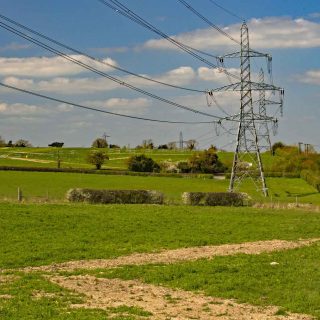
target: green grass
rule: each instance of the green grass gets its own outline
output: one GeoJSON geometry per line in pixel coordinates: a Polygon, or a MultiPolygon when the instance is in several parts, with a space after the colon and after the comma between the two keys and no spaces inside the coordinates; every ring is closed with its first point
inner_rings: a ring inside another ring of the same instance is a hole
{"type": "MultiPolygon", "coordinates": [[[[66,192],[71,188],[121,189],[142,189],[157,190],[163,192],[168,202],[181,203],[181,193],[188,191],[201,192],[223,192],[227,190],[229,182],[228,180],[220,180],[200,178],[188,178],[156,177],[148,176],[144,177],[134,176],[120,176],[89,174],[33,172],[0,171],[0,177],[1,181],[0,190],[0,200],[13,200],[17,199],[17,189],[21,188],[25,200],[30,202],[38,200],[44,202],[47,198],[52,201],[64,201],[66,192]]],[[[265,198],[256,189],[251,181],[244,181],[241,191],[247,192],[255,201],[272,202],[288,202],[311,203],[316,205],[320,205],[320,193],[302,179],[284,178],[268,178],[267,181],[269,188],[270,198],[265,198]]]]}
{"type": "MultiPolygon", "coordinates": [[[[61,160],[61,168],[91,168],[92,166],[86,163],[86,155],[90,152],[91,148],[54,148],[41,147],[37,148],[0,148],[0,166],[17,166],[40,167],[57,167],[58,152],[61,160]],[[47,163],[35,162],[38,160],[45,160],[50,161],[47,163]],[[26,160],[36,160],[34,161],[28,161],[26,160]]],[[[177,161],[187,161],[190,156],[198,151],[178,150],[146,150],[124,149],[105,149],[111,159],[106,162],[103,168],[116,169],[126,169],[127,167],[126,161],[132,155],[144,153],[158,162],[168,160],[176,162],[177,161]]],[[[230,168],[233,160],[233,152],[219,152],[218,155],[220,160],[230,168]]],[[[278,157],[273,157],[267,152],[262,154],[262,160],[266,171],[270,170],[274,161],[278,157]]]]}
{"type": "MultiPolygon", "coordinates": [[[[70,304],[83,302],[84,296],[71,292],[51,283],[40,273],[24,274],[13,269],[25,266],[35,266],[72,260],[98,258],[110,258],[129,254],[135,252],[152,252],[163,249],[253,241],[277,239],[294,240],[302,238],[315,238],[320,236],[320,213],[289,210],[265,210],[250,208],[240,208],[132,205],[95,205],[9,204],[1,203],[0,210],[0,269],[14,268],[6,273],[20,276],[12,282],[0,282],[0,295],[10,295],[11,299],[0,299],[0,318],[6,320],[58,319],[97,320],[103,319],[130,320],[142,317],[147,318],[149,314],[143,310],[126,306],[101,310],[71,309],[70,304]],[[36,292],[50,293],[38,299],[34,298],[36,292]]],[[[80,273],[91,274],[101,277],[132,279],[138,278],[146,282],[194,291],[202,291],[209,295],[225,298],[234,298],[242,302],[263,305],[279,305],[279,314],[284,314],[289,311],[312,314],[320,319],[319,299],[320,275],[319,263],[320,257],[320,245],[314,245],[310,247],[255,256],[249,255],[239,255],[227,257],[215,257],[212,261],[204,260],[167,265],[129,266],[118,269],[81,271],[80,273]],[[269,264],[273,261],[279,262],[275,267],[269,264]]]]}
{"type": "Polygon", "coordinates": [[[228,243],[239,243],[249,241],[280,239],[292,239],[320,237],[320,214],[315,212],[265,210],[249,208],[221,208],[174,206],[126,205],[95,206],[85,205],[29,205],[1,204],[0,209],[0,268],[13,268],[31,265],[35,266],[71,260],[98,258],[109,258],[129,254],[135,252],[150,252],[155,250],[228,243]]]}
{"type": "Polygon", "coordinates": [[[287,311],[299,313],[307,313],[320,319],[320,297],[319,293],[320,283],[320,270],[319,266],[320,256],[320,244],[298,249],[259,255],[242,255],[222,257],[216,257],[212,260],[206,260],[168,265],[129,266],[121,268],[96,272],[97,277],[132,279],[140,279],[144,282],[192,291],[201,291],[210,296],[235,299],[241,302],[264,306],[275,305],[280,307],[277,315],[285,315],[287,311]],[[269,264],[274,261],[280,264],[273,266],[269,264]]]}

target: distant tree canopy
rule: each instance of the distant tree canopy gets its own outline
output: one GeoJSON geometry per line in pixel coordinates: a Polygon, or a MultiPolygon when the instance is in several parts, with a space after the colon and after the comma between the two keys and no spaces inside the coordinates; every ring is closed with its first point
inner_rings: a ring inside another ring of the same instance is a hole
{"type": "Polygon", "coordinates": [[[168,142],[167,147],[168,145],[168,149],[173,150],[177,148],[176,143],[177,142],[168,142]]]}
{"type": "Polygon", "coordinates": [[[128,161],[128,168],[130,171],[143,172],[159,172],[160,170],[160,166],[151,158],[149,158],[142,154],[143,155],[138,155],[130,157],[128,161]]]}
{"type": "Polygon", "coordinates": [[[92,151],[88,153],[87,158],[87,162],[90,164],[96,165],[95,166],[97,170],[101,169],[102,165],[104,164],[105,160],[108,160],[109,158],[107,154],[101,151],[92,151]]]}
{"type": "Polygon", "coordinates": [[[98,138],[94,140],[92,144],[92,147],[95,148],[107,148],[108,146],[107,140],[103,138],[98,138]]]}
{"type": "Polygon", "coordinates": [[[63,147],[64,143],[62,142],[54,142],[48,145],[50,147],[55,147],[59,148],[63,147]]]}
{"type": "Polygon", "coordinates": [[[18,140],[14,143],[14,147],[32,147],[32,145],[28,140],[20,139],[18,140]]]}
{"type": "Polygon", "coordinates": [[[5,147],[6,145],[6,143],[4,139],[0,136],[0,147],[5,147]]]}
{"type": "Polygon", "coordinates": [[[281,149],[287,146],[282,142],[281,141],[274,143],[272,146],[272,153],[274,156],[277,149],[281,149]]]}
{"type": "Polygon", "coordinates": [[[164,145],[160,145],[159,144],[158,149],[168,149],[168,145],[166,144],[162,144],[164,145]]]}
{"type": "Polygon", "coordinates": [[[204,151],[193,154],[187,162],[182,162],[178,164],[178,169],[182,172],[189,173],[187,172],[194,173],[210,173],[212,174],[225,172],[227,168],[225,166],[218,158],[218,156],[215,152],[214,148],[210,148],[204,151]]]}

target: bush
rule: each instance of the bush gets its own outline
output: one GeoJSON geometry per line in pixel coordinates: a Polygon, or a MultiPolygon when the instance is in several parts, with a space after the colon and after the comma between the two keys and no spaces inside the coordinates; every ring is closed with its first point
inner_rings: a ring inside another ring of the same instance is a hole
{"type": "Polygon", "coordinates": [[[162,193],[157,191],[143,190],[105,190],[83,189],[78,188],[76,189],[70,189],[67,193],[66,197],[68,201],[73,202],[86,202],[94,204],[153,204],[163,204],[164,197],[162,193]]]}
{"type": "Polygon", "coordinates": [[[308,184],[312,185],[313,187],[317,189],[318,192],[320,192],[320,177],[319,173],[315,173],[309,170],[302,170],[301,173],[300,177],[305,180],[308,184]]]}
{"type": "Polygon", "coordinates": [[[87,162],[91,164],[95,165],[97,170],[101,169],[101,167],[104,163],[106,159],[107,161],[109,158],[107,154],[101,151],[91,151],[87,156],[87,162]]]}
{"type": "Polygon", "coordinates": [[[217,192],[219,193],[189,192],[184,192],[182,195],[182,200],[184,204],[191,205],[219,206],[244,206],[245,201],[249,199],[248,195],[243,193],[217,192]]]}
{"type": "Polygon", "coordinates": [[[144,155],[137,155],[129,158],[128,163],[128,170],[132,171],[141,172],[160,172],[160,166],[151,158],[149,158],[144,155]]]}
{"type": "Polygon", "coordinates": [[[191,173],[209,173],[213,174],[218,173],[224,173],[227,169],[218,158],[218,156],[213,149],[209,149],[202,152],[201,153],[197,153],[192,156],[188,162],[188,164],[191,173]]]}
{"type": "Polygon", "coordinates": [[[106,139],[102,138],[98,138],[94,140],[92,144],[92,147],[95,148],[106,148],[108,147],[108,143],[107,143],[106,139]]]}

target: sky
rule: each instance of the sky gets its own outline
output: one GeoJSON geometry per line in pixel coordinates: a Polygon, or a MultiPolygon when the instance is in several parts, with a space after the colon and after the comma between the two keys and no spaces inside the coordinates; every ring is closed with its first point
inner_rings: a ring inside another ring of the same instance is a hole
{"type": "MultiPolygon", "coordinates": [[[[213,123],[224,117],[240,113],[240,97],[238,92],[221,92],[214,95],[214,100],[206,95],[205,91],[229,85],[235,79],[228,79],[224,71],[239,77],[240,71],[240,59],[226,59],[223,68],[213,68],[217,63],[216,58],[202,55],[207,61],[199,60],[178,48],[158,35],[109,8],[98,0],[44,1],[0,0],[0,83],[54,98],[60,101],[49,100],[0,86],[0,136],[6,140],[28,139],[34,146],[46,146],[54,141],[60,141],[71,147],[90,146],[94,139],[107,133],[109,143],[134,147],[146,139],[152,139],[156,145],[177,141],[181,131],[185,140],[196,139],[201,149],[214,145],[227,150],[234,150],[238,123],[223,120],[222,125],[213,123]],[[73,52],[22,29],[18,30],[41,41],[77,61],[97,70],[99,74],[94,73],[11,32],[4,27],[9,24],[6,17],[96,59],[92,60],[78,53],[73,52]],[[122,117],[68,105],[64,101],[109,112],[144,118],[177,122],[193,122],[188,124],[154,122],[122,117]],[[191,90],[170,87],[134,76],[133,73],[162,82],[191,90]],[[105,74],[131,86],[134,90],[108,79],[105,74]],[[117,70],[113,66],[132,72],[130,74],[117,70]]],[[[266,81],[286,90],[282,117],[278,105],[267,105],[267,115],[278,119],[278,132],[270,125],[271,142],[282,141],[287,144],[308,143],[320,148],[319,104],[320,92],[320,0],[223,0],[185,0],[199,13],[230,36],[234,41],[219,32],[188,9],[179,0],[120,0],[123,4],[165,34],[184,44],[215,56],[219,56],[239,51],[240,31],[241,25],[244,19],[249,27],[250,47],[254,50],[272,55],[273,60],[272,77],[268,72],[266,58],[253,58],[251,62],[252,81],[257,81],[262,67],[266,81]],[[222,5],[227,11],[217,7],[214,2],[222,5]]],[[[278,93],[266,92],[267,99],[279,102],[278,93]]],[[[258,93],[253,92],[253,99],[256,104],[258,93]]]]}

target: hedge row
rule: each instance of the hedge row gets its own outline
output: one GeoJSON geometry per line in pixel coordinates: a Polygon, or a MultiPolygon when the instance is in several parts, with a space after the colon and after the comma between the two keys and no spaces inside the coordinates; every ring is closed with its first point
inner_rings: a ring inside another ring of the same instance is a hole
{"type": "Polygon", "coordinates": [[[149,176],[164,177],[187,178],[196,178],[213,179],[213,176],[210,174],[191,174],[169,173],[158,173],[138,172],[134,172],[123,170],[112,170],[108,169],[100,170],[87,169],[77,168],[60,168],[38,167],[2,166],[0,166],[0,171],[17,171],[40,172],[50,172],[73,173],[93,174],[112,175],[117,175],[140,176],[149,176]]]}
{"type": "Polygon", "coordinates": [[[182,200],[184,204],[191,205],[219,206],[243,206],[248,199],[247,195],[243,193],[218,192],[217,193],[209,192],[211,193],[197,192],[184,192],[182,195],[182,200]]]}
{"type": "Polygon", "coordinates": [[[316,188],[319,193],[320,191],[320,177],[319,175],[314,173],[313,171],[309,170],[302,170],[300,176],[303,179],[309,184],[316,188]]]}
{"type": "Polygon", "coordinates": [[[106,190],[84,189],[79,188],[75,189],[70,189],[67,193],[66,198],[71,202],[87,202],[93,204],[163,204],[164,197],[162,193],[157,191],[143,190],[106,190]]]}
{"type": "MultiPolygon", "coordinates": [[[[279,178],[300,178],[300,174],[296,172],[264,172],[264,176],[267,178],[272,178],[270,177],[279,178]]],[[[231,175],[231,173],[226,173],[225,175],[227,179],[230,179],[231,175]]]]}

